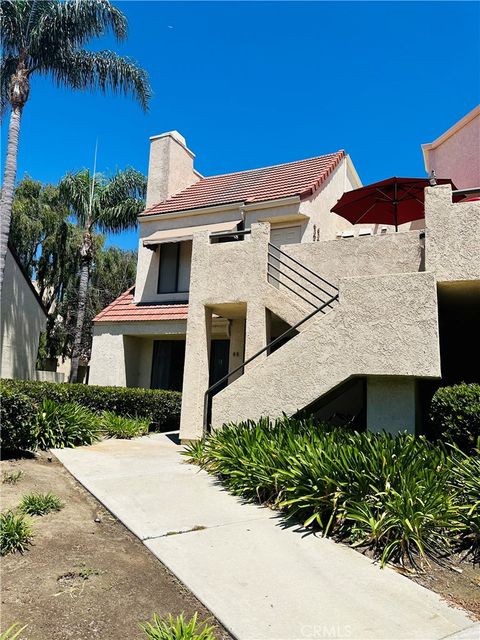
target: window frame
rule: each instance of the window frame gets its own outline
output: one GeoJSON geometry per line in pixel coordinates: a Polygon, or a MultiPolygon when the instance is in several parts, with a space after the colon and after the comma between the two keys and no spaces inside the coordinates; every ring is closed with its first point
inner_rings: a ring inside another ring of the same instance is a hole
{"type": "Polygon", "coordinates": [[[179,290],[180,258],[181,260],[181,247],[182,241],[177,241],[179,242],[164,243],[164,246],[169,245],[174,245],[176,249],[175,264],[175,272],[173,280],[174,280],[174,288],[167,291],[160,291],[160,282],[162,270],[162,246],[160,246],[159,263],[158,269],[157,288],[157,295],[165,295],[183,293],[188,293],[188,289],[184,290],[179,290]]]}

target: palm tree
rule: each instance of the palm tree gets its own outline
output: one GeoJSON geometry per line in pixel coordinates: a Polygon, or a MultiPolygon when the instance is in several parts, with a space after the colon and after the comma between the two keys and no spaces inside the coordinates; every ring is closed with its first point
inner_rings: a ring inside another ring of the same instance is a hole
{"type": "Polygon", "coordinates": [[[127,169],[118,173],[112,178],[108,179],[99,174],[92,174],[87,170],[65,176],[59,184],[60,195],[69,208],[72,217],[76,222],[82,233],[82,243],[79,249],[80,255],[80,275],[77,302],[76,322],[73,339],[71,371],[69,381],[77,382],[79,359],[81,354],[82,334],[91,266],[94,259],[94,250],[93,233],[97,231],[108,233],[119,232],[134,227],[137,222],[137,216],[143,210],[146,187],[146,177],[133,169],[127,169]]]}
{"type": "Polygon", "coordinates": [[[111,31],[118,41],[125,39],[127,34],[127,24],[125,16],[107,0],[0,0],[1,35],[0,82],[0,106],[2,114],[9,106],[11,110],[5,168],[0,203],[1,224],[0,237],[0,296],[2,285],[16,175],[20,123],[23,109],[29,97],[31,76],[35,74],[49,76],[59,85],[75,89],[98,89],[104,93],[110,90],[115,93],[132,94],[145,111],[151,94],[146,72],[129,59],[118,55],[111,51],[89,51],[82,48],[89,40],[111,31]]]}

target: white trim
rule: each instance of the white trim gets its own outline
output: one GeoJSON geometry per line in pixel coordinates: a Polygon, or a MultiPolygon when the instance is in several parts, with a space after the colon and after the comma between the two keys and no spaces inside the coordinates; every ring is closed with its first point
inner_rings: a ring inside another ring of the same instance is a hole
{"type": "Polygon", "coordinates": [[[150,221],[167,220],[171,219],[188,217],[196,215],[200,215],[225,211],[238,210],[240,214],[242,214],[243,208],[243,201],[228,204],[211,206],[195,209],[182,210],[176,212],[152,214],[144,214],[146,213],[139,214],[138,219],[139,223],[150,221]]]}

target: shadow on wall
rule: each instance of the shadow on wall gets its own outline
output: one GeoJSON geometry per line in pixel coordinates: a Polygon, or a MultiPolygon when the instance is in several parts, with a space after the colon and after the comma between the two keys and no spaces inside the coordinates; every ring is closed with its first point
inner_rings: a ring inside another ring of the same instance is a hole
{"type": "Polygon", "coordinates": [[[1,358],[0,373],[2,377],[25,379],[30,379],[34,377],[40,333],[45,329],[46,317],[42,309],[10,252],[8,252],[4,275],[1,323],[1,358]]]}

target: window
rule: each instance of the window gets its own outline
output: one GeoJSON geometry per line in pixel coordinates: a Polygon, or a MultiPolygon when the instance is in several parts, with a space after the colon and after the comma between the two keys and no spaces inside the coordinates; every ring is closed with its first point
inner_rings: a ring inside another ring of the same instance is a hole
{"type": "Polygon", "coordinates": [[[186,240],[185,242],[169,243],[162,244],[160,248],[160,258],[158,282],[157,293],[161,294],[187,292],[189,288],[192,242],[186,240]]]}

